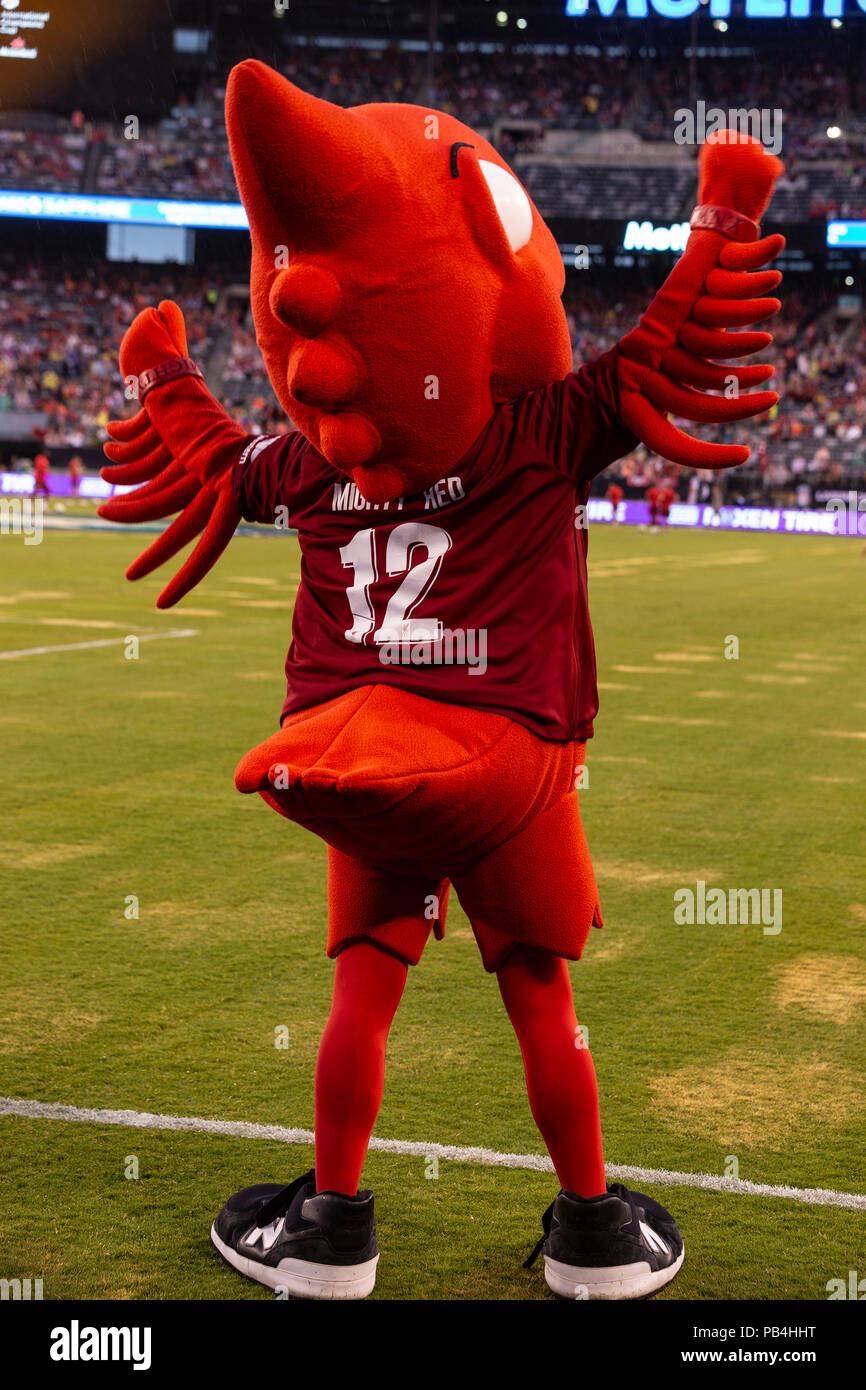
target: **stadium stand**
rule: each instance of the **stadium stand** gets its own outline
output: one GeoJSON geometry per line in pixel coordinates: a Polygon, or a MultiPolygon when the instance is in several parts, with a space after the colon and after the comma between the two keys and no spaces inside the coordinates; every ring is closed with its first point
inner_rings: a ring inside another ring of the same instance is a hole
{"type": "MultiPolygon", "coordinates": [[[[136,409],[125,400],[116,365],[117,344],[137,310],[167,294],[179,300],[191,327],[190,353],[200,361],[216,394],[250,432],[279,433],[288,429],[258,356],[245,289],[228,270],[221,274],[176,268],[158,272],[109,266],[54,270],[35,257],[27,265],[0,264],[0,411],[29,410],[42,415],[39,437],[47,447],[93,448],[105,441],[107,419],[136,409]]],[[[862,487],[866,476],[866,327],[862,317],[840,318],[825,286],[787,293],[770,353],[784,397],[779,408],[759,420],[727,429],[701,426],[703,437],[752,443],[753,459],[731,484],[753,497],[794,502],[798,484],[862,487]]],[[[565,301],[576,366],[606,350],[637,320],[652,292],[651,285],[625,287],[612,282],[592,283],[570,278],[565,301]]],[[[641,450],[619,469],[627,483],[666,475],[669,466],[641,450]]]]}
{"type": "MultiPolygon", "coordinates": [[[[787,94],[784,127],[786,173],[776,189],[772,220],[783,225],[866,215],[866,75],[834,64],[824,51],[792,64],[790,50],[766,51],[759,71],[734,47],[689,65],[680,52],[648,54],[637,47],[605,51],[552,44],[537,48],[466,44],[441,50],[436,75],[435,103],[487,131],[515,166],[546,219],[653,218],[662,225],[686,218],[695,194],[695,149],[672,143],[674,111],[696,97],[724,109],[772,103],[782,70],[787,94]],[[841,128],[838,140],[827,135],[830,122],[841,128]]],[[[287,429],[255,345],[243,264],[213,269],[129,267],[39,256],[0,258],[0,439],[13,414],[34,422],[32,438],[46,447],[96,450],[105,439],[108,418],[132,410],[117,374],[116,347],[136,310],[169,295],[182,303],[193,335],[189,350],[202,364],[212,388],[248,430],[275,433],[287,429]]],[[[803,290],[787,285],[771,358],[785,396],[777,411],[729,431],[702,427],[705,437],[752,442],[754,460],[727,485],[746,497],[794,501],[802,485],[863,486],[866,479],[866,326],[861,308],[844,317],[829,279],[820,278],[803,290]]],[[[119,125],[85,117],[5,112],[0,120],[0,188],[236,201],[222,112],[225,72],[240,56],[272,57],[245,43],[243,51],[223,51],[206,76],[160,121],[144,125],[128,140],[119,125]]],[[[429,101],[426,55],[418,44],[318,46],[312,42],[294,44],[281,65],[286,75],[315,94],[350,106],[371,100],[429,101]]],[[[565,299],[576,366],[606,350],[638,319],[657,281],[635,272],[629,281],[612,276],[570,274],[565,299]]],[[[640,489],[669,468],[640,449],[618,470],[627,486],[640,489]]]]}
{"type": "Polygon", "coordinates": [[[14,126],[0,126],[0,187],[10,189],[43,190],[61,193],[77,193],[82,189],[90,146],[88,132],[71,130],[46,131],[27,125],[20,116],[14,126]]]}
{"type": "Polygon", "coordinates": [[[636,166],[622,167],[561,161],[546,163],[527,157],[514,164],[543,217],[636,218],[645,217],[649,209],[657,222],[674,222],[684,216],[687,200],[693,199],[696,180],[693,165],[644,167],[636,166]]]}
{"type": "Polygon", "coordinates": [[[173,267],[157,272],[150,268],[86,264],[61,268],[35,256],[22,264],[20,258],[0,257],[0,427],[4,412],[32,412],[39,418],[35,436],[48,446],[93,447],[105,441],[107,420],[127,411],[117,365],[117,349],[124,330],[138,311],[166,296],[175,298],[185,310],[190,334],[190,353],[206,361],[212,346],[213,304],[219,281],[212,275],[173,267]]]}
{"type": "MultiPolygon", "coordinates": [[[[866,160],[866,76],[840,73],[819,53],[812,62],[792,66],[790,51],[763,52],[761,71],[743,57],[749,50],[729,49],[726,57],[702,57],[692,76],[681,51],[647,57],[643,50],[604,52],[551,44],[546,51],[471,49],[446,47],[439,56],[435,101],[481,130],[495,131],[504,153],[514,152],[514,122],[536,127],[535,142],[544,150],[549,132],[568,131],[587,138],[615,130],[632,131],[645,143],[671,142],[676,109],[698,99],[729,111],[776,103],[778,71],[783,71],[787,96],[783,123],[784,153],[797,161],[789,171],[791,207],[800,216],[804,207],[844,198],[842,159],[853,160],[861,183],[866,160]],[[828,158],[834,162],[825,169],[802,167],[828,158]],[[842,124],[836,142],[827,136],[829,126],[842,124]]],[[[53,130],[37,129],[48,117],[7,112],[0,130],[0,187],[114,193],[132,188],[141,195],[236,200],[237,194],[227,154],[222,108],[224,75],[236,57],[255,56],[254,44],[220,59],[220,73],[205,80],[193,98],[182,97],[164,121],[141,128],[134,139],[106,122],[84,122],[82,114],[53,130]]],[[[428,101],[424,53],[401,46],[318,48],[312,43],[296,46],[280,67],[286,76],[318,95],[345,105],[391,100],[428,101]]],[[[550,171],[535,175],[554,196],[572,197],[567,178],[550,171]]],[[[626,175],[630,175],[635,200],[655,188],[641,183],[640,161],[633,170],[622,170],[623,196],[631,196],[626,175]]],[[[581,159],[579,139],[571,154],[581,159]]]]}

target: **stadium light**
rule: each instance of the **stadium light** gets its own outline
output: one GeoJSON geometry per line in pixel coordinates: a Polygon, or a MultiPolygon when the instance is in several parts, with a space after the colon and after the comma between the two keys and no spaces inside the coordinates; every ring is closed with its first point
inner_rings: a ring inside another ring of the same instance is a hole
{"type": "Polygon", "coordinates": [[[841,128],[836,125],[834,125],[827,128],[826,133],[828,139],[834,140],[840,138],[842,134],[841,128]]]}
{"type": "Polygon", "coordinates": [[[516,22],[517,28],[523,30],[527,29],[527,20],[524,18],[519,18],[516,22]]]}
{"type": "Polygon", "coordinates": [[[497,12],[495,17],[497,25],[502,27],[508,24],[508,13],[502,10],[497,12]]]}
{"type": "Polygon", "coordinates": [[[717,19],[713,21],[713,27],[718,31],[722,33],[726,33],[728,29],[728,25],[725,20],[717,19]]]}

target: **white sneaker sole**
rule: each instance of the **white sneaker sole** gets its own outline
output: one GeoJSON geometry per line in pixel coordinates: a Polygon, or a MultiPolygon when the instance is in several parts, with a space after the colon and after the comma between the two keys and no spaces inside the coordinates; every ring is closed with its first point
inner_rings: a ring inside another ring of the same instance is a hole
{"type": "Polygon", "coordinates": [[[604,1267],[581,1267],[563,1263],[545,1256],[545,1279],[551,1290],[560,1297],[574,1300],[609,1301],[639,1299],[645,1298],[658,1291],[673,1280],[683,1265],[684,1249],[673,1265],[654,1272],[646,1261],[625,1265],[604,1267]]]}
{"type": "Polygon", "coordinates": [[[378,1256],[361,1264],[346,1266],[322,1265],[294,1258],[283,1259],[277,1266],[270,1266],[244,1256],[224,1243],[217,1233],[215,1225],[211,1228],[210,1239],[218,1253],[237,1271],[262,1285],[298,1298],[329,1300],[344,1299],[348,1300],[363,1299],[371,1293],[374,1287],[378,1256]]]}

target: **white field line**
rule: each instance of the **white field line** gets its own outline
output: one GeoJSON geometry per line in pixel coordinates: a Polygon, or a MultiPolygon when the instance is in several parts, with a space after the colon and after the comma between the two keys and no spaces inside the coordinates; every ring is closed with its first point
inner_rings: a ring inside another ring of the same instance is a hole
{"type": "Polygon", "coordinates": [[[139,642],[177,638],[185,638],[198,635],[198,629],[171,629],[164,632],[135,634],[130,633],[123,637],[108,638],[75,643],[39,646],[26,649],[0,651],[0,659],[12,659],[59,652],[84,650],[124,644],[130,636],[135,636],[139,642]]]}
{"type": "MultiPolygon", "coordinates": [[[[314,1144],[314,1133],[310,1130],[238,1121],[228,1121],[123,1110],[95,1109],[52,1103],[0,1097],[0,1115],[111,1125],[142,1129],[201,1132],[248,1139],[310,1145],[314,1144]]],[[[605,1171],[611,1180],[663,1186],[688,1186],[737,1195],[782,1198],[808,1204],[866,1211],[866,1195],[844,1193],[821,1188],[796,1188],[791,1186],[763,1184],[717,1175],[608,1164],[605,1171]]],[[[553,1172],[552,1162],[546,1155],[503,1153],[488,1149],[373,1137],[369,1147],[374,1151],[424,1158],[437,1157],[443,1160],[546,1172],[553,1172]]]]}

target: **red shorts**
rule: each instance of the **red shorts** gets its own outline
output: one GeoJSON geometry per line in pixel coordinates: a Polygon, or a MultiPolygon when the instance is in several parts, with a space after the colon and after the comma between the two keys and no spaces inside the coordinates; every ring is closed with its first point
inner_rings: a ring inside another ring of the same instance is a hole
{"type": "MultiPolygon", "coordinates": [[[[456,877],[453,885],[471,925],[486,971],[497,971],[518,944],[533,945],[570,959],[580,959],[591,926],[601,927],[603,923],[595,877],[574,791],[532,821],[528,827],[456,877]]],[[[400,876],[363,863],[329,846],[328,904],[329,910],[327,953],[332,958],[358,940],[367,940],[410,965],[417,965],[431,933],[440,940],[444,937],[451,880],[400,876]]]]}
{"type": "Polygon", "coordinates": [[[584,763],[585,742],[549,743],[505,716],[430,700],[387,686],[367,686],[286,719],[280,731],[244,757],[236,772],[236,784],[243,792],[258,792],[276,811],[320,835],[329,846],[329,955],[334,956],[355,940],[370,940],[408,963],[417,963],[431,931],[442,937],[449,889],[452,885],[473,927],[487,970],[495,970],[516,944],[531,944],[573,959],[580,958],[591,924],[602,925],[597,889],[579,813],[574,771],[584,763]]]}

